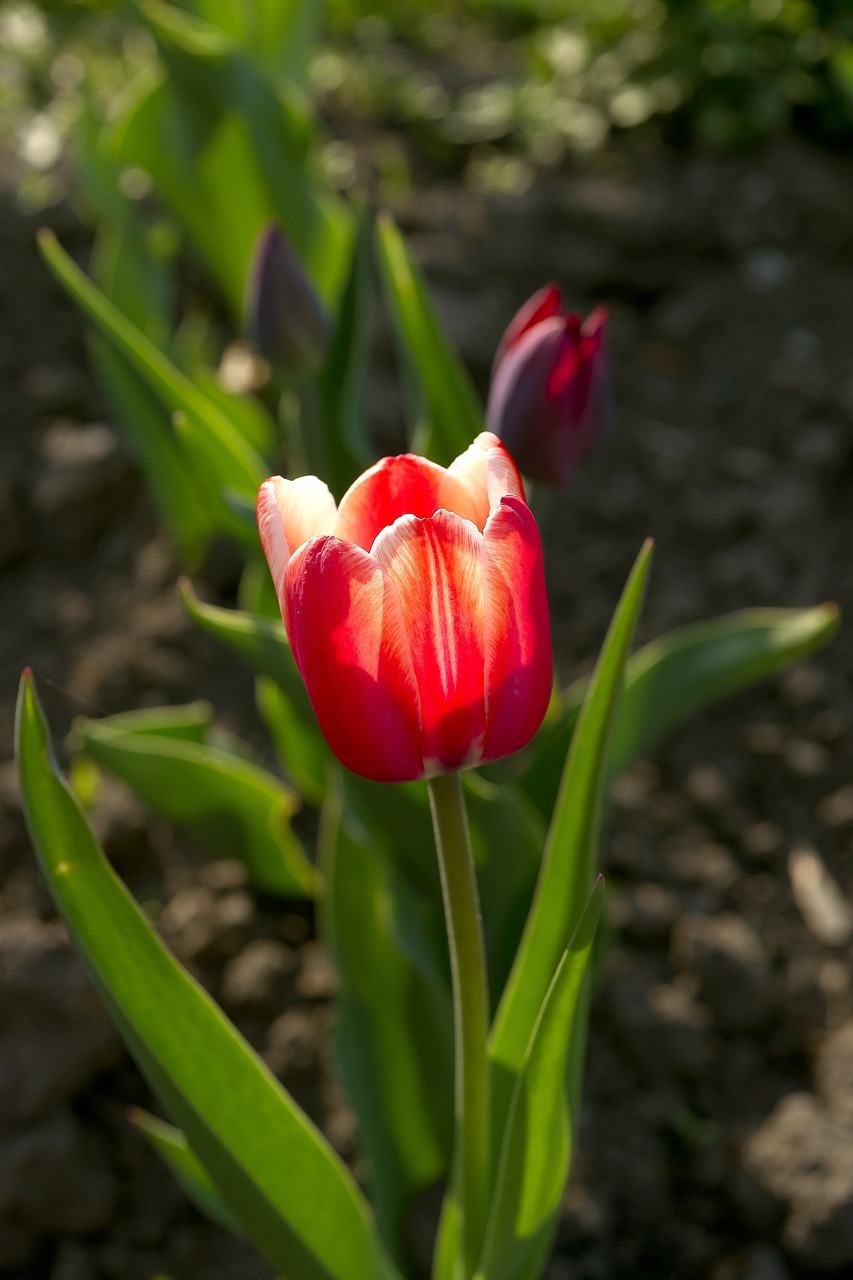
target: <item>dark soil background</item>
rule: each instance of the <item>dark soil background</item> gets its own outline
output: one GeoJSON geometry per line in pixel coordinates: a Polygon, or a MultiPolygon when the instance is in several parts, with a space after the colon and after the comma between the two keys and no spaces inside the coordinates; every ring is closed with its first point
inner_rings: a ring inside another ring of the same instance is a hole
{"type": "MultiPolygon", "coordinates": [[[[550,1274],[551,1280],[788,1280],[853,1276],[853,999],[849,950],[853,926],[853,664],[846,625],[825,654],[700,717],[618,782],[604,846],[616,940],[593,1014],[583,1130],[550,1274]]],[[[853,612],[853,220],[853,162],[790,141],[740,159],[610,149],[584,169],[541,178],[523,197],[489,198],[442,185],[420,189],[400,214],[464,355],[483,385],[499,334],[523,298],[552,278],[579,309],[610,305],[617,422],[613,437],[561,498],[548,534],[555,646],[566,679],[589,667],[642,538],[653,533],[659,550],[641,635],[751,605],[802,606],[833,598],[853,612]]],[[[128,1103],[150,1101],[71,952],[38,877],[18,808],[11,747],[14,694],[22,665],[32,664],[59,744],[75,716],[208,697],[225,725],[259,741],[249,673],[192,626],[174,595],[179,566],[87,371],[82,321],[37,259],[33,222],[6,200],[0,207],[0,881],[0,1276],[7,1280],[261,1280],[270,1273],[251,1251],[199,1217],[123,1115],[128,1103]]],[[[93,819],[111,858],[182,959],[190,963],[348,1158],[355,1154],[354,1120],[320,1064],[335,984],[306,907],[283,907],[254,893],[238,863],[212,860],[106,780],[93,819]]],[[[399,410],[388,341],[372,397],[378,431],[393,430],[399,410]]],[[[219,548],[195,577],[208,597],[230,601],[237,571],[232,555],[219,548]]],[[[85,260],[87,235],[63,206],[48,215],[65,245],[85,260]]]]}

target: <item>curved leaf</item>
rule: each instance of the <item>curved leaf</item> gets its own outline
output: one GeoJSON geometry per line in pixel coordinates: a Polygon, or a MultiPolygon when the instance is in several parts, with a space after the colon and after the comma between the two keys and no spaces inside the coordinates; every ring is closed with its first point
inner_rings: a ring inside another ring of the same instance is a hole
{"type": "Polygon", "coordinates": [[[56,765],[30,673],[22,678],[18,702],[16,736],[21,791],[28,826],[45,875],[74,942],[135,1058],[170,1116],[181,1129],[223,1199],[271,1264],[290,1280],[389,1280],[396,1275],[378,1240],[370,1211],[350,1174],[319,1133],[207,995],[169,953],[108,864],[56,765]]]}

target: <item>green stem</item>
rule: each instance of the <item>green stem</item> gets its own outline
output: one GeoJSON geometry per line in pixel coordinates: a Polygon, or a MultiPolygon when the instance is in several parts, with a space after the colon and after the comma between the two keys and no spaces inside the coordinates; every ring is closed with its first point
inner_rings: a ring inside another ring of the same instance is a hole
{"type": "Polygon", "coordinates": [[[475,1274],[485,1230],[489,1176],[489,1138],[490,1088],[487,1051],[489,1016],[486,964],[476,880],[460,779],[456,773],[435,777],[429,784],[432,814],[440,871],[451,962],[455,1031],[455,1067],[456,1171],[466,1280],[475,1274]]]}

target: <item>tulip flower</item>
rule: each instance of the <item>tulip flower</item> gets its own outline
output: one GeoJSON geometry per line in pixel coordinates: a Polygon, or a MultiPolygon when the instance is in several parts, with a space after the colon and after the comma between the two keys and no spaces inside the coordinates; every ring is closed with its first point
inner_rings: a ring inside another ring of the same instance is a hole
{"type": "Polygon", "coordinates": [[[322,303],[297,253],[278,227],[272,224],[263,231],[257,242],[249,275],[245,307],[247,336],[258,353],[292,377],[300,378],[312,374],[324,360],[330,339],[330,322],[322,303]]]}
{"type": "Polygon", "coordinates": [[[607,318],[606,310],[598,307],[585,321],[564,309],[559,288],[551,284],[535,294],[517,313],[501,340],[495,357],[486,415],[487,426],[503,441],[525,474],[533,480],[558,487],[564,486],[607,429],[610,410],[604,346],[607,318]]]}
{"type": "Polygon", "coordinates": [[[551,693],[552,663],[541,542],[516,466],[495,435],[484,433],[447,468],[410,454],[383,459],[354,482],[337,507],[326,485],[316,477],[270,478],[261,487],[258,500],[258,525],[292,649],[322,730],[334,754],[354,772],[374,780],[397,781],[427,778],[505,756],[525,746],[541,724],[551,693]]]}

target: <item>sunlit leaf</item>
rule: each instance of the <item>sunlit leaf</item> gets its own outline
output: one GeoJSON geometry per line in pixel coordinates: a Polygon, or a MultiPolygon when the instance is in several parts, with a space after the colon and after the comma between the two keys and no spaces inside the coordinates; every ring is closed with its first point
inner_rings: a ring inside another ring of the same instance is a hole
{"type": "Polygon", "coordinates": [[[26,672],[21,684],[15,728],[22,798],[29,829],[45,875],[74,942],[129,1047],[173,1122],[181,1129],[223,1200],[276,1269],[291,1280],[390,1280],[396,1274],[380,1244],[368,1206],[345,1166],[207,995],[169,953],[106,861],[56,766],[31,676],[26,672]]]}

